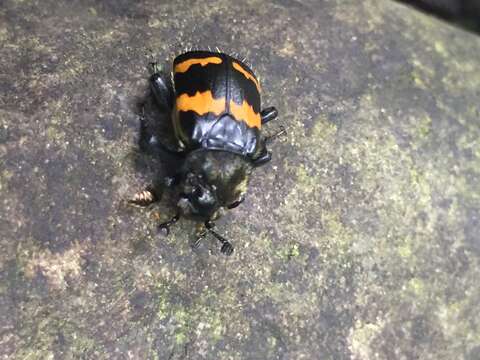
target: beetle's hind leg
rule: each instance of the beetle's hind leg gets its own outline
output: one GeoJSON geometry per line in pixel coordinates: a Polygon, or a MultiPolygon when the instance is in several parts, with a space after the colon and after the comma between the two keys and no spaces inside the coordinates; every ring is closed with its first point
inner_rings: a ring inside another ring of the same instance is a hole
{"type": "Polygon", "coordinates": [[[155,62],[150,63],[153,73],[150,78],[150,87],[155,99],[155,100],[162,111],[169,112],[172,110],[173,106],[174,92],[172,82],[170,78],[164,74],[159,71],[158,64],[155,62]]]}
{"type": "Polygon", "coordinates": [[[278,115],[278,112],[276,108],[274,107],[269,107],[267,108],[262,110],[260,114],[261,118],[261,121],[262,125],[267,123],[272,120],[276,119],[278,115]]]}
{"type": "MultiPolygon", "coordinates": [[[[252,162],[255,167],[261,166],[267,163],[271,160],[272,156],[271,152],[267,150],[267,144],[285,132],[285,130],[282,126],[281,129],[273,135],[265,137],[263,141],[263,148],[261,154],[252,162]]],[[[277,118],[279,113],[275,107],[269,107],[262,110],[260,114],[261,118],[261,123],[263,125],[277,118]]]]}

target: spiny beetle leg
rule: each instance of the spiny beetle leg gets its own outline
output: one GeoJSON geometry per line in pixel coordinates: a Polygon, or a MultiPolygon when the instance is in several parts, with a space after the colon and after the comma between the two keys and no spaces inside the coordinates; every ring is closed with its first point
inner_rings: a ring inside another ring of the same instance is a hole
{"type": "Polygon", "coordinates": [[[262,110],[260,114],[261,116],[261,121],[262,125],[268,123],[269,121],[273,120],[278,117],[278,112],[276,108],[274,107],[269,107],[267,108],[262,110]]]}
{"type": "Polygon", "coordinates": [[[265,143],[270,143],[276,139],[277,138],[287,133],[287,131],[284,126],[280,126],[279,130],[273,134],[265,138],[265,143]]]}

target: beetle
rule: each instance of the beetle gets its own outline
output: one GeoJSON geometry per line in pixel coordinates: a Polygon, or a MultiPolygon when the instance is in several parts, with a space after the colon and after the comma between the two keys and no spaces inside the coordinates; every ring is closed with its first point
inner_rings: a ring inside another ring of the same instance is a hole
{"type": "MultiPolygon", "coordinates": [[[[182,157],[182,163],[175,174],[165,179],[165,185],[180,188],[177,205],[178,211],[170,220],[159,225],[160,229],[168,234],[170,226],[183,217],[197,221],[203,224],[194,246],[198,245],[209,232],[221,242],[221,252],[227,255],[233,254],[233,247],[230,242],[213,230],[216,220],[227,210],[235,208],[244,201],[249,180],[254,168],[264,165],[271,160],[271,153],[267,148],[267,143],[286,131],[283,127],[272,136],[263,136],[261,126],[278,117],[278,113],[275,107],[261,109],[260,86],[258,79],[248,65],[232,56],[219,52],[195,50],[182,53],[173,60],[172,80],[168,81],[158,70],[156,63],[152,63],[153,73],[150,78],[150,88],[157,105],[171,115],[176,143],[174,151],[182,157]]],[[[147,189],[136,194],[129,202],[135,205],[147,206],[159,199],[153,189],[147,189]]],[[[158,140],[152,137],[149,143],[163,146],[158,140]]]]}

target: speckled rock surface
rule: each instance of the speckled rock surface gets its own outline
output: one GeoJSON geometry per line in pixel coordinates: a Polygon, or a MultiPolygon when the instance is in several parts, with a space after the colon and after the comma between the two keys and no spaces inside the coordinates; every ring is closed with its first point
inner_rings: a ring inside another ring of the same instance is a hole
{"type": "Polygon", "coordinates": [[[0,9],[0,359],[480,359],[480,178],[480,38],[390,1],[208,1],[204,2],[116,1],[6,1],[0,9]],[[137,149],[139,104],[147,95],[148,64],[152,55],[163,64],[187,46],[214,47],[246,56],[254,66],[264,88],[263,104],[277,106],[282,117],[277,124],[269,124],[267,132],[282,124],[290,127],[288,136],[273,145],[274,161],[255,173],[246,202],[218,222],[219,229],[233,240],[237,250],[231,258],[222,257],[214,240],[205,241],[195,252],[190,247],[195,224],[183,220],[166,239],[156,233],[157,216],[165,220],[174,210],[164,203],[145,210],[131,209],[122,201],[147,184],[163,161],[149,159],[137,149]]]}

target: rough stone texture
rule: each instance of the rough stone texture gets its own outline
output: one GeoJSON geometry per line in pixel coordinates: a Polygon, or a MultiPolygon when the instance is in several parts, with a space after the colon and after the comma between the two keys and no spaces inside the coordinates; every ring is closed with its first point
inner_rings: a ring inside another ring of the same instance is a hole
{"type": "Polygon", "coordinates": [[[167,2],[153,1],[16,1],[1,1],[0,18],[0,358],[30,359],[480,359],[480,238],[480,86],[480,38],[390,1],[315,0],[167,2]],[[149,159],[138,151],[138,103],[146,99],[149,54],[165,63],[186,46],[215,46],[247,56],[262,80],[265,105],[277,105],[282,119],[269,125],[267,132],[282,124],[289,127],[288,138],[273,144],[274,161],[256,172],[246,202],[221,220],[218,227],[237,245],[232,258],[223,257],[212,239],[195,251],[190,250],[195,225],[183,220],[166,239],[156,234],[157,212],[165,220],[174,210],[166,203],[141,211],[127,207],[123,200],[150,182],[161,161],[149,159]]]}

